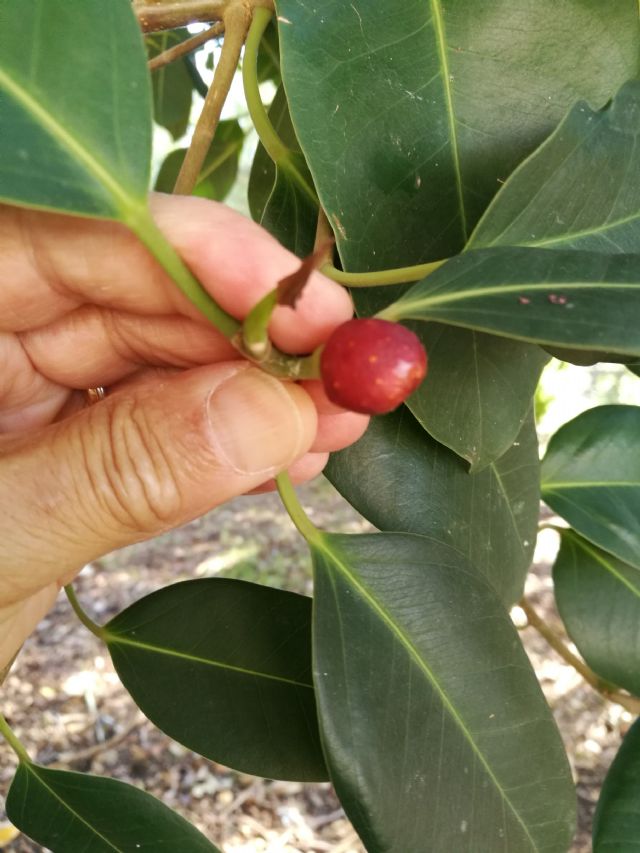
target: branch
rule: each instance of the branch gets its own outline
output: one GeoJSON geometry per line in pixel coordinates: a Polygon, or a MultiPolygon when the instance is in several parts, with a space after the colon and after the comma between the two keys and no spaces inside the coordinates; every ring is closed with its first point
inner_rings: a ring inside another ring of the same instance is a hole
{"type": "Polygon", "coordinates": [[[215,133],[223,107],[231,86],[238,64],[251,17],[250,9],[243,3],[237,2],[229,6],[223,16],[225,35],[220,57],[211,86],[207,95],[190,144],[181,167],[174,189],[174,193],[188,195],[193,191],[215,133]]]}
{"type": "Polygon", "coordinates": [[[640,715],[640,699],[622,692],[609,690],[604,682],[579,658],[571,651],[560,637],[546,624],[533,607],[526,599],[522,598],[518,604],[527,616],[528,624],[538,632],[556,652],[580,674],[586,682],[605,698],[620,705],[634,715],[640,715]]]}
{"type": "Polygon", "coordinates": [[[193,36],[192,37],[169,48],[152,59],[148,63],[148,67],[150,71],[155,71],[169,64],[183,56],[190,53],[208,41],[220,35],[224,32],[224,26],[222,22],[218,22],[206,30],[193,36]]]}
{"type": "Polygon", "coordinates": [[[193,23],[207,23],[223,19],[225,11],[229,4],[229,0],[182,0],[182,2],[157,3],[152,2],[143,4],[134,5],[134,10],[143,33],[183,27],[193,23]]]}

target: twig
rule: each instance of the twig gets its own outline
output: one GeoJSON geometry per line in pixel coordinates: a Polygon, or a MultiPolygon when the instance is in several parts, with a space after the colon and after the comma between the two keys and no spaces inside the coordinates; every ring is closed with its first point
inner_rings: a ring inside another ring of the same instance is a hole
{"type": "Polygon", "coordinates": [[[571,651],[560,637],[546,624],[527,599],[521,598],[519,605],[526,615],[529,625],[537,631],[557,653],[579,673],[587,683],[605,698],[620,705],[634,715],[640,715],[640,699],[622,692],[609,690],[603,681],[579,658],[571,651]]]}
{"type": "Polygon", "coordinates": [[[193,191],[216,130],[224,104],[233,80],[251,18],[250,8],[242,2],[235,2],[225,10],[223,19],[225,30],[225,36],[219,61],[215,71],[213,80],[197,123],[192,140],[181,167],[174,189],[174,193],[188,195],[193,191]]]}
{"type": "Polygon", "coordinates": [[[229,4],[229,0],[176,0],[176,2],[168,3],[150,3],[134,5],[134,11],[143,32],[151,32],[186,26],[193,23],[205,23],[223,19],[225,10],[229,4]]]}
{"type": "Polygon", "coordinates": [[[171,63],[177,59],[195,50],[203,44],[210,40],[219,36],[224,32],[224,23],[218,22],[206,30],[193,36],[190,38],[171,47],[159,54],[148,62],[148,67],[150,71],[154,71],[163,67],[171,63]]]}
{"type": "Polygon", "coordinates": [[[93,757],[103,751],[113,748],[126,739],[132,731],[144,722],[144,718],[140,715],[136,715],[132,721],[121,731],[109,739],[79,751],[73,751],[60,754],[56,761],[46,764],[47,767],[54,769],[63,769],[79,761],[84,761],[93,757]]]}

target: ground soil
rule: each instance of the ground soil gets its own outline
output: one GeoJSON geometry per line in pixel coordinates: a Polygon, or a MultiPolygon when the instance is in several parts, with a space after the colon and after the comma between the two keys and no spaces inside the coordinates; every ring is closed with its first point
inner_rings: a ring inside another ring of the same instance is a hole
{"type": "MultiPolygon", "coordinates": [[[[27,643],[2,688],[2,710],[35,760],[46,765],[111,776],[143,787],[196,824],[225,853],[360,853],[364,850],[328,784],[307,785],[258,779],[240,774],[195,755],[169,739],[143,718],[115,675],[108,655],[98,640],[80,624],[63,596],[27,643]]],[[[241,499],[166,536],[121,551],[85,568],[76,583],[77,594],[94,620],[103,623],[133,601],[169,583],[196,577],[227,576],[311,592],[310,567],[306,549],[274,495],[241,499]]],[[[586,853],[592,849],[589,839],[593,812],[604,775],[631,720],[631,714],[601,698],[529,627],[521,635],[562,733],[576,779],[579,802],[579,832],[571,853],[586,853]]],[[[368,527],[323,479],[303,490],[303,502],[317,526],[354,533],[368,527]]],[[[552,627],[563,632],[554,608],[549,565],[553,555],[553,533],[542,533],[535,567],[527,583],[527,596],[552,627]]],[[[16,763],[8,748],[0,750],[0,794],[6,795],[16,763]]],[[[20,835],[3,848],[14,853],[44,849],[20,835]]]]}

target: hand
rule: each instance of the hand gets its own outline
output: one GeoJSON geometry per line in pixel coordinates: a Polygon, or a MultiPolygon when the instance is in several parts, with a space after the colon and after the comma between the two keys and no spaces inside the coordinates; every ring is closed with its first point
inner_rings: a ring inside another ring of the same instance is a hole
{"type": "MultiPolygon", "coordinates": [[[[274,475],[287,468],[297,483],[320,473],[330,452],[350,444],[365,431],[368,418],[341,410],[327,401],[318,381],[298,384],[276,380],[243,360],[223,336],[205,322],[134,236],[118,224],[0,206],[0,365],[0,671],[56,598],[60,586],[69,582],[86,563],[110,551],[177,526],[240,494],[272,488],[274,475]],[[83,388],[107,387],[107,398],[89,408],[83,388]]],[[[151,206],[158,225],[220,306],[238,319],[299,262],[260,228],[223,206],[196,198],[155,196],[151,206]]],[[[353,313],[350,300],[343,288],[315,273],[295,309],[277,307],[269,330],[278,348],[295,355],[310,352],[353,313]]]]}

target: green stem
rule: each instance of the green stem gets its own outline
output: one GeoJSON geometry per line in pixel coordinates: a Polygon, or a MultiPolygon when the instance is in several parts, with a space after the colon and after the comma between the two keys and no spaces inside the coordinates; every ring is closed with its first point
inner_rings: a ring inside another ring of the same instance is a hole
{"type": "Polygon", "coordinates": [[[270,10],[266,8],[259,8],[254,10],[253,18],[246,41],[242,67],[243,84],[247,105],[252,122],[263,146],[274,163],[278,164],[289,156],[289,151],[276,132],[269,118],[260,96],[257,69],[257,59],[259,46],[263,35],[270,22],[272,15],[270,10]]]}
{"type": "Polygon", "coordinates": [[[271,122],[260,95],[257,70],[258,49],[263,35],[272,18],[272,12],[267,8],[261,7],[254,10],[253,18],[246,41],[242,69],[243,84],[247,105],[251,119],[262,144],[275,165],[291,178],[315,205],[319,204],[317,194],[305,179],[296,163],[296,153],[290,150],[280,138],[271,122]]]}
{"type": "Polygon", "coordinates": [[[64,589],[67,598],[78,618],[87,629],[97,637],[102,640],[104,639],[104,629],[92,620],[84,610],[79,601],[71,584],[67,584],[64,589]]]}
{"type": "Polygon", "coordinates": [[[283,472],[276,477],[277,488],[282,501],[290,517],[298,530],[309,544],[316,543],[322,538],[322,533],[310,520],[299,501],[288,474],[283,472]]]}
{"type": "Polygon", "coordinates": [[[191,272],[175,250],[166,239],[151,217],[150,211],[146,207],[128,220],[128,224],[171,277],[180,290],[189,300],[226,338],[231,339],[241,327],[238,321],[222,309],[208,293],[191,272]]]}
{"type": "Polygon", "coordinates": [[[16,754],[20,762],[30,764],[31,760],[25,748],[11,729],[4,716],[0,712],[0,733],[16,754]]]}
{"type": "Polygon", "coordinates": [[[270,342],[268,334],[269,323],[274,310],[278,303],[278,292],[277,288],[268,293],[254,306],[246,317],[243,324],[243,347],[257,359],[266,358],[270,350],[270,342]]]}
{"type": "Polygon", "coordinates": [[[447,259],[417,265],[365,273],[347,272],[339,270],[331,264],[326,264],[321,267],[321,272],[332,280],[350,287],[365,287],[390,285],[414,282],[429,275],[445,263],[447,259]]]}

